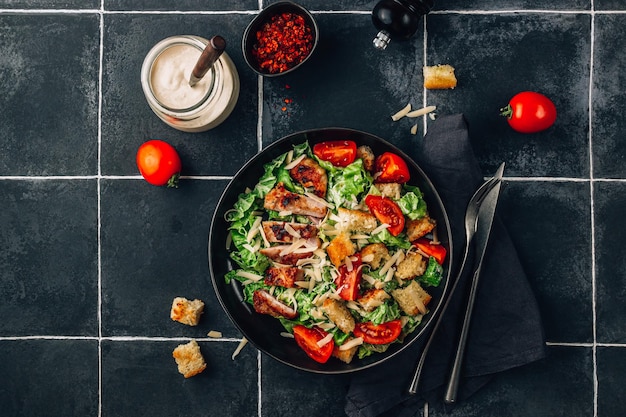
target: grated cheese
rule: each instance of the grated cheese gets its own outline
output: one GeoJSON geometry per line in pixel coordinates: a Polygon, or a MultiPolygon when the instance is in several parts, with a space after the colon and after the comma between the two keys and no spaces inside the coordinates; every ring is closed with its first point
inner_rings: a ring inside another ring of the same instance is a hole
{"type": "Polygon", "coordinates": [[[222,333],[218,331],[212,330],[208,332],[207,336],[213,338],[220,338],[222,337],[222,333]]]}
{"type": "Polygon", "coordinates": [[[249,244],[251,241],[256,235],[259,231],[259,228],[261,224],[262,218],[257,216],[254,222],[251,227],[250,232],[249,230],[246,240],[249,244]]]}
{"type": "Polygon", "coordinates": [[[422,301],[418,294],[411,292],[410,293],[418,309],[422,314],[426,314],[427,310],[426,307],[422,301]]]}
{"type": "Polygon", "coordinates": [[[382,224],[376,228],[370,233],[373,235],[375,235],[379,233],[388,228],[391,225],[384,223],[382,224]]]}
{"type": "Polygon", "coordinates": [[[357,337],[350,340],[345,343],[339,347],[339,350],[342,351],[352,349],[352,348],[360,345],[364,342],[362,338],[361,337],[357,337]]]}
{"type": "Polygon", "coordinates": [[[436,106],[428,106],[423,108],[408,112],[407,112],[406,116],[410,118],[413,118],[425,115],[426,114],[430,113],[436,110],[436,106]]]}
{"type": "Polygon", "coordinates": [[[290,235],[294,237],[299,238],[301,237],[299,233],[293,228],[291,224],[287,223],[285,223],[284,228],[290,235]]]}
{"type": "Polygon", "coordinates": [[[294,160],[289,163],[284,167],[286,170],[290,170],[299,164],[306,156],[306,154],[303,154],[294,160]]]}
{"type": "Polygon", "coordinates": [[[246,338],[244,336],[233,353],[231,357],[232,360],[234,360],[236,356],[240,353],[243,348],[247,343],[248,342],[246,338]]]}
{"type": "Polygon", "coordinates": [[[312,193],[306,191],[305,190],[304,195],[317,202],[329,208],[334,208],[334,205],[323,199],[312,193]]]}
{"type": "Polygon", "coordinates": [[[251,273],[243,270],[238,270],[235,275],[252,280],[253,282],[257,282],[264,279],[263,276],[256,274],[251,273]]]}
{"type": "Polygon", "coordinates": [[[330,333],[322,339],[317,342],[318,347],[322,347],[329,343],[333,340],[333,335],[334,334],[330,333]]]}
{"type": "Polygon", "coordinates": [[[407,105],[396,113],[391,116],[391,117],[393,121],[397,121],[408,114],[411,110],[411,105],[409,102],[407,105]]]}
{"type": "Polygon", "coordinates": [[[292,334],[288,332],[280,332],[280,336],[287,338],[292,338],[292,339],[294,338],[293,334],[292,334]]]}

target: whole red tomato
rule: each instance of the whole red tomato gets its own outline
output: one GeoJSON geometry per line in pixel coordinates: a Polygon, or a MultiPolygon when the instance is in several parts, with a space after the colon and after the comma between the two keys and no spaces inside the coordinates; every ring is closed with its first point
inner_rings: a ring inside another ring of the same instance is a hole
{"type": "Polygon", "coordinates": [[[510,126],[515,130],[521,133],[534,133],[542,131],[552,126],[556,120],[557,112],[555,105],[549,98],[540,93],[529,91],[525,91],[517,94],[510,100],[508,105],[500,110],[502,116],[506,117],[510,126]]]}
{"type": "Polygon", "coordinates": [[[160,140],[149,140],[141,145],[137,151],[136,160],[137,165],[141,174],[148,183],[157,186],[177,187],[182,165],[180,158],[176,150],[169,144],[160,140]]]}

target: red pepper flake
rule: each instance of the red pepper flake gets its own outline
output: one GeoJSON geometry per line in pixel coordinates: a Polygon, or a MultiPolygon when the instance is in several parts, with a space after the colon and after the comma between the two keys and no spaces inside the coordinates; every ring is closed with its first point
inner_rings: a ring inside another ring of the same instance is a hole
{"type": "Polygon", "coordinates": [[[307,25],[303,16],[295,13],[286,12],[273,16],[256,34],[257,43],[253,46],[252,52],[258,62],[259,68],[263,71],[273,74],[286,71],[302,62],[311,52],[314,39],[311,28],[307,25]]]}

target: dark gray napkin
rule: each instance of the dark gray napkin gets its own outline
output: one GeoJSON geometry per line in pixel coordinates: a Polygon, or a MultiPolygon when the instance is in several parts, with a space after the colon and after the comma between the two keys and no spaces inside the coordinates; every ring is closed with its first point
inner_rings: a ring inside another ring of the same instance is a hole
{"type": "MultiPolygon", "coordinates": [[[[500,216],[496,214],[484,262],[471,324],[459,393],[459,400],[465,399],[486,384],[494,374],[541,359],[545,356],[545,338],[537,304],[514,247],[500,216]]],[[[443,401],[443,387],[448,377],[464,311],[472,268],[470,262],[458,285],[431,347],[424,368],[418,394],[411,396],[407,390],[425,341],[413,345],[382,365],[355,374],[350,381],[345,410],[349,417],[400,416],[414,416],[424,401],[439,402],[443,401]]],[[[483,182],[483,176],[472,149],[464,116],[457,114],[438,117],[432,124],[412,156],[430,178],[441,197],[450,219],[453,238],[454,258],[460,263],[465,242],[463,221],[466,207],[473,193],[483,182]]]]}

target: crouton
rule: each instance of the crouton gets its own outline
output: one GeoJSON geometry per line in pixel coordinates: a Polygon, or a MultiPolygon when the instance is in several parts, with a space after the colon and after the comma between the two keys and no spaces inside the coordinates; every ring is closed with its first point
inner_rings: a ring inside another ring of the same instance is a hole
{"type": "Polygon", "coordinates": [[[454,89],[457,85],[457,80],[454,72],[455,68],[448,64],[440,65],[428,66],[424,66],[423,69],[424,87],[427,89],[454,89]]]}
{"type": "Polygon", "coordinates": [[[198,344],[194,339],[189,342],[190,343],[178,345],[172,353],[178,367],[178,371],[186,378],[189,378],[203,372],[207,366],[198,344]]]}
{"type": "Polygon", "coordinates": [[[421,254],[413,252],[409,252],[405,257],[397,266],[395,276],[405,280],[413,278],[417,276],[423,275],[426,269],[427,265],[426,261],[421,254]]]}
{"type": "Polygon", "coordinates": [[[203,312],[204,302],[200,300],[196,299],[192,301],[182,297],[176,297],[173,301],[170,314],[171,319],[187,325],[193,326],[197,325],[203,312]]]}
{"type": "Polygon", "coordinates": [[[326,248],[327,253],[333,265],[338,268],[343,262],[347,256],[351,256],[356,252],[356,248],[354,243],[350,239],[349,234],[342,232],[334,238],[326,248]]]}
{"type": "Polygon", "coordinates": [[[436,224],[435,220],[426,215],[426,216],[413,220],[409,221],[406,226],[406,232],[408,240],[412,242],[424,236],[429,233],[435,228],[436,224]]]}
{"type": "Polygon", "coordinates": [[[353,316],[343,302],[332,298],[327,298],[323,304],[322,309],[331,321],[344,333],[349,333],[353,331],[355,326],[355,322],[353,316]]]}
{"type": "Polygon", "coordinates": [[[363,166],[365,170],[371,173],[375,171],[375,154],[369,146],[363,145],[357,148],[356,157],[363,159],[363,166]]]}
{"type": "Polygon", "coordinates": [[[417,281],[413,280],[406,287],[397,289],[392,291],[392,295],[402,310],[408,315],[414,316],[420,314],[424,314],[427,312],[426,308],[432,297],[421,287],[417,281]]]}
{"type": "Polygon", "coordinates": [[[375,270],[381,267],[381,265],[388,261],[391,257],[389,253],[388,249],[385,244],[381,243],[376,243],[368,245],[361,250],[361,259],[363,263],[369,264],[372,269],[375,270]]]}
{"type": "Polygon", "coordinates": [[[384,196],[396,200],[401,198],[402,185],[399,183],[376,183],[375,186],[380,192],[384,196]]]}
{"type": "Polygon", "coordinates": [[[339,230],[358,232],[368,233],[374,230],[378,225],[376,217],[370,213],[364,211],[347,209],[339,207],[338,210],[338,216],[340,219],[338,226],[339,230]]]}
{"type": "MultiPolygon", "coordinates": [[[[335,345],[334,350],[333,348],[332,356],[337,358],[343,362],[349,364],[358,350],[359,346],[358,344],[346,349],[341,350],[341,346],[335,345]]],[[[350,338],[345,341],[344,345],[348,345],[354,338],[350,338]]]]}
{"type": "Polygon", "coordinates": [[[372,311],[384,303],[385,300],[390,298],[390,295],[382,289],[371,289],[366,291],[364,295],[360,298],[357,301],[365,311],[370,312],[372,311]]]}

